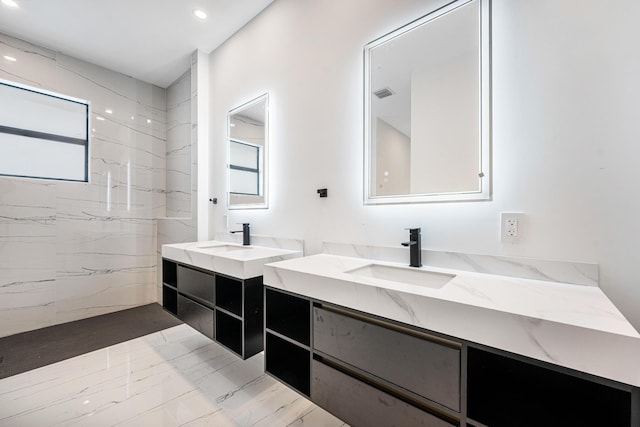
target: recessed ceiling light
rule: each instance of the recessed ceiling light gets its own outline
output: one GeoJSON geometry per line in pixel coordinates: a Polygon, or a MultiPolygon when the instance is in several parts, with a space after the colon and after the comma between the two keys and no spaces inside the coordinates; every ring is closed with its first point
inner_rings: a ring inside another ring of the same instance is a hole
{"type": "MultiPolygon", "coordinates": [[[[193,11],[193,12],[196,17],[202,20],[205,20],[207,17],[207,13],[202,10],[198,9],[197,9],[193,11]]],[[[13,0],[9,0],[11,1],[13,0]]]]}
{"type": "Polygon", "coordinates": [[[14,62],[18,60],[14,57],[7,55],[5,55],[4,58],[5,59],[9,61],[10,61],[14,62]]]}
{"type": "Polygon", "coordinates": [[[100,116],[96,116],[96,119],[102,121],[106,120],[105,119],[105,118],[100,116]]]}
{"type": "Polygon", "coordinates": [[[17,8],[18,6],[18,4],[13,0],[2,0],[2,3],[7,6],[17,8]]]}
{"type": "Polygon", "coordinates": [[[149,119],[147,119],[147,123],[151,123],[151,120],[149,119]]]}
{"type": "Polygon", "coordinates": [[[114,112],[110,109],[106,109],[105,111],[107,114],[111,114],[114,112]]]}

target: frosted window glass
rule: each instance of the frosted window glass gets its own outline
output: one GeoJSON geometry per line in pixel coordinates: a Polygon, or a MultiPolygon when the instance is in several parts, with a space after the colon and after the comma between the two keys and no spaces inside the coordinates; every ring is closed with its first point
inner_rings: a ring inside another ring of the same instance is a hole
{"type": "Polygon", "coordinates": [[[230,192],[233,193],[259,195],[258,180],[258,174],[255,172],[232,169],[230,171],[230,192]]]}
{"type": "Polygon", "coordinates": [[[62,179],[83,181],[85,177],[85,146],[81,145],[65,143],[0,133],[0,174],[19,176],[62,179]]]}
{"type": "Polygon", "coordinates": [[[259,147],[251,145],[231,141],[230,148],[230,164],[235,166],[254,169],[258,169],[258,161],[259,147]]]}
{"type": "Polygon", "coordinates": [[[16,128],[82,139],[87,139],[87,119],[88,105],[81,103],[64,99],[0,83],[0,125],[16,128]]]}
{"type": "Polygon", "coordinates": [[[88,103],[72,99],[66,99],[64,96],[41,92],[35,88],[22,87],[0,81],[0,175],[80,181],[88,181],[88,103]]]}

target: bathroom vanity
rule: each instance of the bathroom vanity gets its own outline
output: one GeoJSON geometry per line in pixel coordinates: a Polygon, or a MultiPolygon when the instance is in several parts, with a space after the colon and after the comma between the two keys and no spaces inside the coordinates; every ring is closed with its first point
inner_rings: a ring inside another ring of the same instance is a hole
{"type": "Polygon", "coordinates": [[[301,256],[301,252],[282,249],[237,245],[216,241],[163,245],[162,280],[163,308],[206,336],[224,346],[245,360],[263,350],[263,297],[262,266],[266,263],[301,256]]]}
{"type": "Polygon", "coordinates": [[[420,425],[429,426],[640,426],[640,336],[598,288],[440,269],[411,268],[391,263],[323,254],[265,265],[265,371],[351,425],[356,426],[420,425]]]}

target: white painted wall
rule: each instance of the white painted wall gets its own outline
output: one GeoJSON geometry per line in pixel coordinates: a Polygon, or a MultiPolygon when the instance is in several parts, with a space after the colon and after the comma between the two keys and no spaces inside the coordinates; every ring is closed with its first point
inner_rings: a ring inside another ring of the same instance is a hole
{"type": "Polygon", "coordinates": [[[478,111],[480,103],[479,94],[478,55],[472,51],[440,63],[432,64],[429,68],[413,74],[411,86],[411,193],[419,194],[480,191],[480,121],[478,111]]]}
{"type": "Polygon", "coordinates": [[[396,246],[406,239],[405,226],[422,226],[423,246],[427,249],[601,263],[603,288],[636,327],[640,330],[640,285],[637,277],[640,200],[639,138],[640,62],[636,41],[640,38],[640,2],[625,0],[613,2],[566,0],[493,0],[493,201],[382,206],[363,206],[363,100],[363,45],[426,12],[437,2],[420,0],[349,0],[278,0],[210,56],[211,193],[224,201],[225,178],[224,155],[226,111],[262,93],[270,92],[271,197],[269,210],[227,211],[223,203],[210,210],[210,234],[224,229],[224,215],[229,214],[229,223],[249,221],[254,233],[304,239],[307,254],[319,252],[322,240],[396,246]],[[527,213],[526,237],[517,245],[502,244],[499,239],[499,212],[518,211],[527,213]],[[327,186],[330,197],[320,200],[315,189],[327,186]]]}
{"type": "Polygon", "coordinates": [[[411,161],[411,142],[410,138],[380,118],[377,118],[375,136],[372,140],[372,150],[375,154],[375,163],[370,172],[371,174],[375,175],[375,179],[372,183],[374,194],[378,196],[389,195],[407,194],[411,192],[410,185],[411,161]]]}

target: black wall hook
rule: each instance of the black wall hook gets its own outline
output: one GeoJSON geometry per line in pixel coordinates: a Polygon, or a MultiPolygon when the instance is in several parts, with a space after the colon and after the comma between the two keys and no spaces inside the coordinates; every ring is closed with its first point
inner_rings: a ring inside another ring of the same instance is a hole
{"type": "Polygon", "coordinates": [[[327,188],[321,188],[323,189],[318,189],[317,192],[320,196],[322,198],[326,197],[328,196],[328,192],[327,188]]]}

